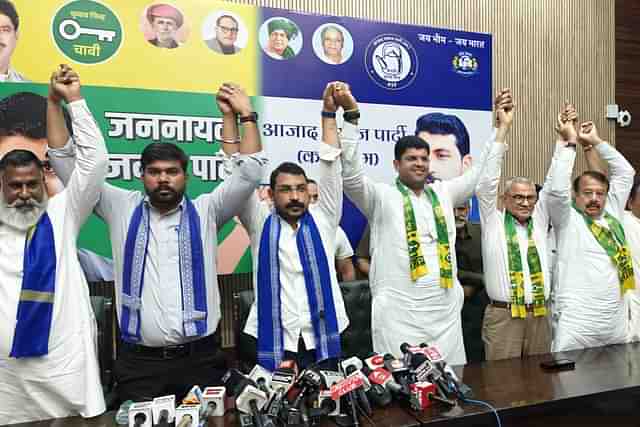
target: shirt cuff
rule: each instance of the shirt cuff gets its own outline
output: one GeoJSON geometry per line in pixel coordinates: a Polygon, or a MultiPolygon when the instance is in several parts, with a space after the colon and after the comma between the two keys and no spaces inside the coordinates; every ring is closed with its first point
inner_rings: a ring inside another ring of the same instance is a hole
{"type": "Polygon", "coordinates": [[[263,151],[251,154],[239,154],[234,161],[237,165],[236,170],[246,181],[253,182],[257,185],[262,181],[263,176],[265,173],[268,160],[264,151],[263,151]]]}
{"type": "Polygon", "coordinates": [[[343,151],[339,148],[325,143],[321,143],[319,151],[319,156],[321,160],[331,162],[337,160],[340,156],[343,151]]]}
{"type": "Polygon", "coordinates": [[[359,139],[359,133],[358,126],[344,120],[342,130],[340,134],[340,139],[346,139],[356,141],[359,139]]]}
{"type": "Polygon", "coordinates": [[[93,118],[93,116],[86,103],[85,99],[79,99],[81,100],[74,101],[66,105],[72,118],[73,119],[77,119],[84,118],[88,117],[93,118]]]}

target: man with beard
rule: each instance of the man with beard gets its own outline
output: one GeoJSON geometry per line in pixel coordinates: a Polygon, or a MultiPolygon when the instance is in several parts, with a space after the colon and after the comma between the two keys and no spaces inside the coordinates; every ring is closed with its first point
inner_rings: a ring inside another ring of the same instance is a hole
{"type": "Polygon", "coordinates": [[[574,107],[566,103],[564,111],[559,114],[557,130],[560,135],[545,183],[538,197],[535,185],[528,177],[517,177],[507,180],[503,197],[504,211],[498,210],[497,201],[503,155],[497,164],[485,170],[476,191],[479,203],[482,233],[482,248],[487,292],[490,300],[484,314],[482,333],[487,360],[518,358],[530,355],[549,353],[551,342],[549,298],[551,286],[551,279],[548,255],[548,232],[550,223],[556,224],[560,219],[554,216],[554,204],[569,194],[569,184],[575,158],[575,142],[578,135],[573,125],[577,116],[574,107]]]}
{"type": "Polygon", "coordinates": [[[78,155],[78,167],[70,176],[67,188],[50,199],[45,191],[43,166],[32,151],[20,149],[7,152],[0,162],[2,196],[0,207],[0,298],[3,302],[0,307],[0,387],[3,393],[0,408],[0,424],[16,423],[77,415],[93,417],[105,411],[96,352],[96,324],[91,308],[87,284],[76,256],[76,243],[79,231],[98,199],[101,187],[107,174],[107,153],[103,138],[81,94],[78,76],[70,70],[64,74],[59,70],[52,75],[49,96],[63,99],[67,102],[76,136],[74,144],[78,155]]]}
{"type": "Polygon", "coordinates": [[[634,169],[618,151],[600,138],[593,122],[581,123],[577,137],[582,146],[590,145],[609,166],[609,178],[599,172],[587,171],[573,181],[574,198],[573,203],[569,194],[559,195],[560,200],[552,205],[554,217],[560,218],[556,231],[558,249],[557,272],[554,282],[556,318],[554,322],[555,332],[552,348],[553,352],[600,346],[625,342],[627,338],[627,318],[623,298],[626,291],[636,288],[632,261],[624,229],[621,224],[624,209],[633,183],[634,169]]]}
{"type": "MultiPolygon", "coordinates": [[[[272,372],[282,359],[294,359],[301,368],[317,362],[325,368],[335,369],[341,353],[340,334],[349,324],[337,280],[333,258],[336,232],[341,214],[342,196],[340,152],[335,113],[339,106],[348,111],[350,100],[341,94],[344,83],[335,82],[327,85],[323,95],[322,129],[323,141],[319,148],[319,202],[310,205],[307,175],[299,165],[289,162],[282,163],[270,175],[270,189],[275,209],[271,209],[254,194],[243,209],[240,218],[250,236],[254,265],[254,278],[256,297],[244,328],[244,333],[254,338],[258,363],[272,372]]],[[[358,140],[357,127],[345,120],[341,139],[358,140]]]]}
{"type": "Polygon", "coordinates": [[[453,365],[466,363],[462,334],[460,313],[463,303],[463,291],[458,281],[456,256],[454,251],[456,236],[453,208],[471,197],[483,169],[496,162],[504,149],[504,140],[510,128],[512,103],[511,91],[502,91],[496,99],[495,104],[499,126],[484,150],[478,162],[468,171],[457,178],[425,184],[430,171],[429,160],[429,145],[417,136],[405,136],[396,142],[394,166],[399,173],[395,185],[372,182],[365,174],[361,156],[356,145],[343,140],[344,192],[368,218],[371,230],[372,263],[369,276],[372,294],[372,334],[374,352],[400,355],[400,345],[405,342],[414,343],[428,342],[438,345],[447,361],[453,365]]]}
{"type": "MultiPolygon", "coordinates": [[[[263,160],[253,155],[261,150],[256,114],[246,93],[235,84],[225,83],[217,95],[225,100],[243,125],[244,135],[240,143],[238,163],[231,176],[210,193],[203,194],[192,201],[186,194],[188,156],[178,147],[170,143],[151,143],[141,153],[141,168],[144,193],[104,184],[95,211],[109,226],[114,261],[117,311],[121,334],[115,375],[121,400],[142,400],[167,394],[184,395],[193,384],[219,384],[226,367],[220,348],[220,337],[216,332],[220,317],[220,299],[216,270],[217,230],[236,214],[257,187],[263,174],[263,160]]],[[[52,164],[60,176],[67,176],[68,162],[73,163],[73,153],[64,147],[55,150],[56,156],[52,156],[52,164]]]]}

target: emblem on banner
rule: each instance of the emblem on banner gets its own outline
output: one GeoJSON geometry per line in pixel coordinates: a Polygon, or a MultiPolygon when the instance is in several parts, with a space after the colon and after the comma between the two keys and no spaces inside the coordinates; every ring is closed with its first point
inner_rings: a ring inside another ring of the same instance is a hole
{"type": "Polygon", "coordinates": [[[417,54],[414,48],[407,40],[400,36],[395,34],[382,34],[373,39],[367,47],[365,55],[365,64],[369,77],[378,85],[386,89],[393,90],[398,90],[403,89],[410,85],[414,80],[418,71],[418,59],[417,54]]]}
{"type": "Polygon", "coordinates": [[[122,44],[123,32],[121,22],[113,11],[105,5],[93,0],[76,0],[67,3],[58,10],[52,21],[51,33],[56,46],[65,56],[76,63],[87,64],[97,64],[108,60],[116,54],[122,44]]]}
{"type": "Polygon", "coordinates": [[[479,64],[477,58],[475,58],[473,54],[465,51],[462,51],[453,57],[452,62],[453,68],[456,73],[464,75],[473,75],[477,73],[479,64]]]}

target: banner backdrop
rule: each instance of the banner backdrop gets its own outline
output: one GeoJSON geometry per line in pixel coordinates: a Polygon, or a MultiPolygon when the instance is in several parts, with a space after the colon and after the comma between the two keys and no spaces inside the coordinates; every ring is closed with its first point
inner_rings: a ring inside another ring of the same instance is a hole
{"type": "MultiPolygon", "coordinates": [[[[262,141],[273,168],[283,161],[299,162],[313,178],[319,158],[321,96],[326,83],[336,80],[348,82],[361,107],[360,143],[367,174],[377,180],[392,182],[396,174],[392,164],[394,143],[402,136],[416,133],[416,120],[427,113],[445,113],[445,123],[461,121],[470,141],[465,144],[459,133],[430,141],[435,178],[448,179],[468,168],[490,135],[492,98],[491,81],[491,35],[320,15],[316,15],[209,0],[151,1],[37,0],[13,0],[20,20],[15,39],[0,21],[2,48],[0,59],[9,56],[10,68],[0,87],[0,98],[25,90],[46,96],[48,78],[58,64],[69,63],[81,76],[84,95],[106,139],[110,155],[109,183],[123,187],[140,189],[139,154],[148,143],[162,141],[176,143],[191,156],[189,194],[192,198],[219,185],[222,161],[218,154],[222,120],[213,96],[222,82],[235,81],[247,90],[260,116],[262,141]]],[[[220,229],[220,274],[251,271],[247,233],[233,220],[220,229]]],[[[80,246],[111,257],[105,224],[92,217],[81,233],[80,246]]],[[[350,237],[356,239],[361,230],[348,225],[350,237]]],[[[345,216],[356,216],[348,209],[345,216]]]]}

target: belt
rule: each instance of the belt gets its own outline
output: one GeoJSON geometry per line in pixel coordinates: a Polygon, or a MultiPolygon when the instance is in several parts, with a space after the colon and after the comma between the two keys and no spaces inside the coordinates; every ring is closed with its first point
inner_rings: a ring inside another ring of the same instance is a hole
{"type": "MultiPolygon", "coordinates": [[[[513,304],[505,302],[497,301],[492,301],[494,300],[490,301],[490,305],[491,305],[498,308],[506,309],[510,310],[512,305],[513,304]]],[[[535,305],[533,304],[525,304],[525,308],[527,312],[533,312],[535,305]]]]}
{"type": "Polygon", "coordinates": [[[214,353],[219,347],[219,341],[216,333],[197,340],[182,344],[162,347],[152,347],[120,341],[120,348],[125,351],[145,358],[163,360],[187,357],[195,354],[209,352],[214,353]]]}

